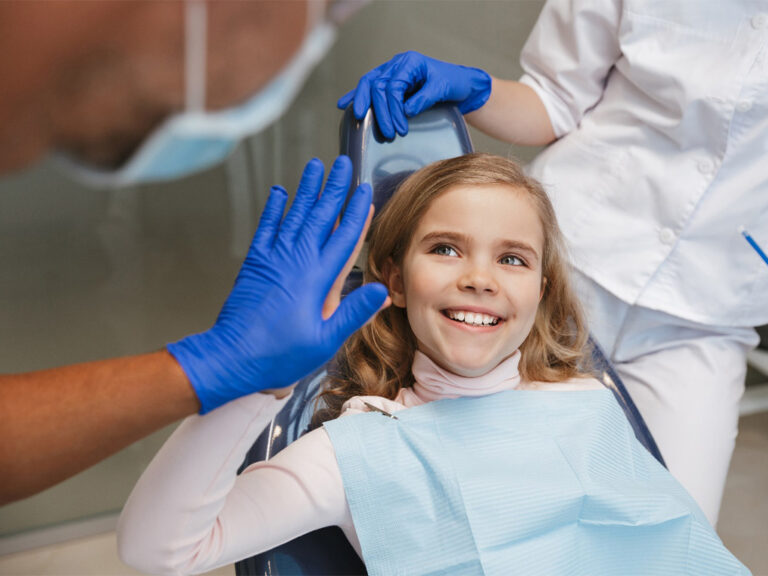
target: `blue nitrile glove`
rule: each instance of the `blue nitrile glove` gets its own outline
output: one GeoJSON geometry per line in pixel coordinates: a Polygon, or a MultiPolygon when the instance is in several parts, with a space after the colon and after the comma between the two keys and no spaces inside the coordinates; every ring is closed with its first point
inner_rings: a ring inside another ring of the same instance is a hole
{"type": "Polygon", "coordinates": [[[482,70],[449,63],[433,59],[414,51],[409,51],[398,55],[364,75],[360,80],[356,89],[345,94],[336,104],[343,110],[354,100],[353,110],[356,118],[362,119],[372,103],[378,125],[383,135],[390,140],[396,133],[402,136],[408,133],[407,118],[414,116],[440,102],[455,102],[463,115],[484,106],[491,93],[491,77],[482,70]]]}
{"type": "Polygon", "coordinates": [[[384,303],[388,293],[384,285],[372,283],[359,288],[344,298],[335,313],[327,321],[322,318],[323,303],[332,285],[352,253],[363,228],[371,203],[371,188],[362,184],[353,194],[338,229],[332,230],[351,184],[352,164],[348,157],[339,157],[334,164],[320,198],[324,170],[321,162],[315,158],[307,164],[295,199],[286,217],[282,218],[288,195],[281,187],[273,187],[246,259],[214,326],[205,332],[187,337],[167,347],[186,373],[200,400],[202,414],[238,397],[265,389],[289,386],[330,359],[348,336],[363,325],[384,303]]]}

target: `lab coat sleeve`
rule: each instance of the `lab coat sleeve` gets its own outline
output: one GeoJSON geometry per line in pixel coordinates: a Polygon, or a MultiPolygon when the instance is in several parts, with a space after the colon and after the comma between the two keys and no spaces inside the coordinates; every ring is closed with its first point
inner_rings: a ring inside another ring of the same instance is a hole
{"type": "Polygon", "coordinates": [[[614,64],[620,56],[619,33],[622,5],[622,0],[549,0],[545,5],[521,53],[521,64],[525,73],[519,80],[534,89],[546,108],[555,133],[558,138],[575,129],[580,123],[585,113],[601,100],[607,78],[614,64]]]}
{"type": "Polygon", "coordinates": [[[123,510],[118,527],[118,549],[124,562],[146,573],[183,574],[204,572],[270,549],[307,532],[329,525],[342,525],[349,514],[340,474],[327,433],[321,428],[305,435],[268,461],[251,465],[238,477],[237,470],[254,441],[284,403],[266,395],[254,394],[223,406],[204,416],[193,416],[184,421],[162,448],[140,479],[123,510]]]}

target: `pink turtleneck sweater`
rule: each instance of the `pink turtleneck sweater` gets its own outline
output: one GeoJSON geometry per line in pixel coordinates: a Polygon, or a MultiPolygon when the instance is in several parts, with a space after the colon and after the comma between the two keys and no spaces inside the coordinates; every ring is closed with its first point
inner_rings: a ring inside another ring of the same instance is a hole
{"type": "MultiPolygon", "coordinates": [[[[270,395],[255,394],[230,403],[203,417],[194,416],[185,420],[161,449],[137,483],[121,515],[118,530],[119,553],[126,563],[148,573],[194,573],[207,571],[265,551],[305,533],[331,525],[339,526],[359,555],[360,547],[346,500],[340,473],[329,437],[322,427],[309,432],[269,460],[251,465],[239,477],[236,473],[252,444],[285,402],[270,395]]],[[[520,353],[516,353],[487,374],[476,378],[459,377],[440,368],[422,353],[417,351],[412,369],[415,380],[414,388],[402,389],[395,400],[373,397],[353,397],[344,406],[344,415],[368,410],[367,402],[390,413],[440,399],[484,395],[515,389],[572,390],[598,389],[602,387],[595,379],[581,379],[555,384],[521,383],[518,367],[520,353]]]]}

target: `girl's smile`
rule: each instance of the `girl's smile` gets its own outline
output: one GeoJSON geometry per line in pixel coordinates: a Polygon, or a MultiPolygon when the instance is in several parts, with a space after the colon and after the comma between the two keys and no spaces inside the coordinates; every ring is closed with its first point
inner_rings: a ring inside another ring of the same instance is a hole
{"type": "Polygon", "coordinates": [[[434,200],[419,222],[400,266],[391,265],[389,284],[393,303],[405,309],[419,349],[439,365],[459,375],[474,376],[485,374],[515,352],[528,334],[533,324],[544,284],[541,271],[541,261],[544,238],[537,211],[523,193],[506,184],[457,186],[449,189],[434,200]]]}
{"type": "Polygon", "coordinates": [[[461,323],[469,327],[493,327],[498,326],[499,322],[504,319],[496,315],[490,310],[472,307],[463,310],[447,309],[442,312],[448,318],[456,322],[461,323]]]}

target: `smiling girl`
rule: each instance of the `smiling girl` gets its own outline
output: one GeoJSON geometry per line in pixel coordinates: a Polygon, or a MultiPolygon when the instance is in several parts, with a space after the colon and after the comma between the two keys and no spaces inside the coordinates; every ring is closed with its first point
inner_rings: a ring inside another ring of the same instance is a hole
{"type": "MultiPolygon", "coordinates": [[[[515,162],[487,154],[472,154],[432,164],[407,178],[374,223],[370,238],[365,280],[382,282],[389,287],[393,306],[380,312],[371,322],[349,339],[338,359],[323,401],[329,410],[323,417],[336,417],[350,398],[367,395],[384,397],[408,406],[444,397],[484,394],[512,388],[540,388],[542,383],[565,384],[570,389],[601,389],[599,382],[583,378],[579,368],[586,364],[584,348],[588,336],[578,302],[571,291],[563,242],[550,201],[537,181],[527,177],[515,162]],[[514,385],[497,376],[466,382],[467,390],[441,391],[437,396],[425,395],[411,368],[432,365],[448,376],[477,377],[486,375],[508,358],[514,385]]],[[[555,384],[544,389],[563,389],[555,384]]]]}
{"type": "MultiPolygon", "coordinates": [[[[340,527],[371,573],[558,573],[574,562],[570,573],[598,573],[618,559],[624,568],[649,567],[649,559],[668,566],[665,554],[648,554],[649,547],[677,551],[667,531],[634,550],[625,548],[626,526],[657,526],[672,518],[690,517],[704,531],[707,549],[720,552],[722,545],[684,492],[636,441],[611,393],[581,372],[587,335],[577,302],[571,294],[562,241],[551,205],[538,183],[526,177],[515,163],[492,155],[474,154],[432,164],[408,177],[373,224],[364,279],[387,284],[392,303],[346,343],[333,365],[316,420],[325,422],[267,461],[253,464],[238,476],[237,471],[251,445],[286,401],[257,393],[183,422],[140,479],[120,518],[119,549],[124,561],[146,572],[181,573],[206,571],[260,553],[305,533],[333,524],[340,527]],[[605,505],[629,485],[631,506],[605,505]],[[594,465],[594,457],[611,460],[608,476],[594,465]]],[[[709,562],[711,557],[686,540],[683,550],[709,562]]],[[[729,567],[739,565],[723,548],[729,567]]]]}

